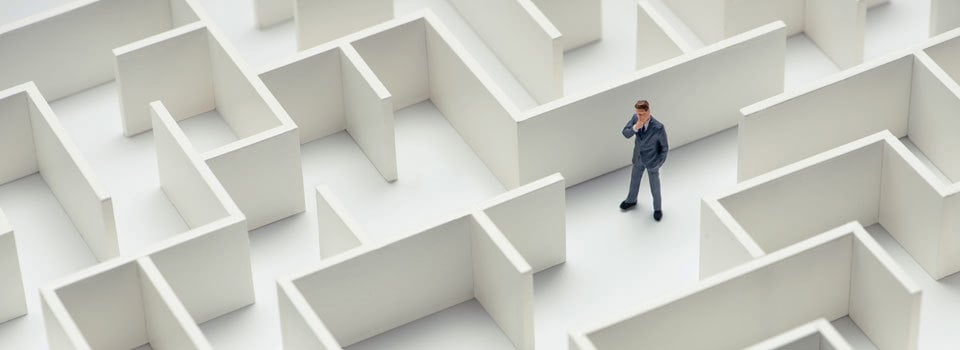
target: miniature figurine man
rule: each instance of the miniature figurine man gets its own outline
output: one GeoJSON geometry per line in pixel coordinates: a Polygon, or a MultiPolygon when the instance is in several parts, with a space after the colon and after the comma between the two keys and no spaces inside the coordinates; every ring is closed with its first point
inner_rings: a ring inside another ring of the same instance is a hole
{"type": "Polygon", "coordinates": [[[622,130],[623,137],[629,138],[635,135],[635,142],[632,160],[633,164],[628,196],[620,205],[621,210],[627,210],[637,205],[637,197],[644,170],[648,173],[651,192],[653,199],[654,219],[659,222],[662,217],[659,170],[666,159],[669,147],[664,126],[650,115],[650,103],[645,100],[638,100],[635,105],[635,113],[622,130]]]}

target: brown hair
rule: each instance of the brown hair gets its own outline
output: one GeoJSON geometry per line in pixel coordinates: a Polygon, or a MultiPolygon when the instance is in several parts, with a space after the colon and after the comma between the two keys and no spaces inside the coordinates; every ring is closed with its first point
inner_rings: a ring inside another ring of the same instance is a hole
{"type": "Polygon", "coordinates": [[[646,100],[638,100],[635,105],[635,109],[640,109],[645,111],[649,111],[649,102],[646,100]]]}

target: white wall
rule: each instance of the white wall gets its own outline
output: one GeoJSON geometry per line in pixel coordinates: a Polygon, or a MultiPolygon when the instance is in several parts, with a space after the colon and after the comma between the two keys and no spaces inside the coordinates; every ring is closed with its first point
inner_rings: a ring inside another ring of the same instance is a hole
{"type": "Polygon", "coordinates": [[[154,0],[138,1],[116,0],[74,2],[71,6],[53,9],[29,20],[12,23],[0,29],[0,47],[4,48],[0,53],[0,89],[33,80],[48,99],[55,100],[114,79],[113,59],[110,50],[136,40],[164,31],[188,21],[196,21],[196,16],[179,0],[154,0]]]}
{"type": "MultiPolygon", "coordinates": [[[[879,349],[901,349],[912,350],[917,348],[921,306],[921,292],[918,285],[908,278],[897,263],[870,237],[865,237],[853,246],[851,269],[849,316],[879,349]]],[[[866,231],[860,231],[860,235],[867,236],[866,231]]]]}
{"type": "Polygon", "coordinates": [[[354,248],[358,247],[366,241],[366,235],[341,202],[327,186],[319,186],[316,190],[316,198],[320,257],[324,259],[354,248]]]}
{"type": "Polygon", "coordinates": [[[612,83],[602,89],[579,96],[570,96],[527,112],[527,117],[519,121],[521,184],[559,171],[571,186],[630,164],[634,140],[624,139],[620,132],[633,113],[632,104],[639,98],[649,99],[653,116],[665,125],[671,148],[675,148],[736,125],[739,109],[744,105],[782,91],[784,74],[785,34],[782,24],[770,24],[705,49],[694,55],[688,55],[662,63],[655,68],[644,70],[627,79],[612,83]],[[743,76],[755,77],[732,88],[730,82],[741,81],[743,76]],[[690,85],[696,85],[698,89],[690,90],[690,85]]]}
{"type": "Polygon", "coordinates": [[[719,41],[725,38],[724,33],[724,16],[727,0],[662,0],[662,2],[698,36],[703,43],[710,44],[719,41]]]}
{"type": "Polygon", "coordinates": [[[486,215],[481,213],[472,215],[471,230],[474,289],[475,297],[491,317],[519,350],[534,350],[533,289],[532,268],[486,215]]]}
{"type": "Polygon", "coordinates": [[[419,17],[411,17],[406,20],[398,21],[397,25],[388,30],[375,33],[351,43],[393,97],[393,103],[395,111],[430,98],[430,89],[428,77],[428,65],[425,35],[425,21],[419,17]]]}
{"type": "Polygon", "coordinates": [[[0,154],[0,185],[37,172],[39,170],[37,162],[30,116],[28,106],[28,95],[24,90],[24,85],[0,91],[0,149],[4,150],[0,154]]]}
{"type": "Polygon", "coordinates": [[[258,26],[262,29],[286,21],[293,17],[294,13],[294,4],[295,0],[254,0],[254,11],[258,26]]]}
{"type": "Polygon", "coordinates": [[[807,323],[755,345],[746,348],[745,350],[852,350],[851,346],[837,331],[830,322],[822,318],[817,319],[817,320],[807,323]]]}
{"type": "Polygon", "coordinates": [[[153,136],[157,155],[159,182],[164,193],[189,228],[195,228],[230,215],[222,199],[218,196],[217,188],[222,188],[210,171],[200,168],[206,168],[206,164],[200,158],[192,144],[170,115],[162,102],[158,101],[150,104],[153,123],[153,136]]]}
{"type": "Polygon", "coordinates": [[[946,176],[954,181],[960,180],[960,160],[955,156],[960,148],[960,141],[952,131],[960,130],[960,87],[925,53],[920,52],[915,57],[908,128],[910,141],[914,143],[933,164],[946,176]]]}
{"type": "Polygon", "coordinates": [[[299,290],[341,345],[347,346],[470,299],[474,297],[474,284],[470,216],[465,216],[422,232],[376,248],[355,250],[327,260],[320,269],[294,281],[299,290]]]}
{"type": "Polygon", "coordinates": [[[212,349],[199,328],[173,293],[152,261],[147,258],[138,260],[144,313],[147,316],[145,320],[147,333],[151,348],[155,350],[170,349],[212,349]]]}
{"type": "Polygon", "coordinates": [[[39,172],[81,235],[93,254],[98,260],[103,261],[119,255],[119,247],[113,209],[112,200],[98,180],[78,148],[73,143],[48,104],[34,87],[28,87],[28,108],[32,126],[39,172]]]}
{"type": "Polygon", "coordinates": [[[572,50],[588,43],[602,39],[602,8],[600,0],[532,0],[537,8],[543,13],[562,35],[560,39],[564,51],[572,50]]]}
{"type": "Polygon", "coordinates": [[[207,163],[217,178],[246,217],[249,229],[252,230],[305,210],[305,204],[298,133],[296,128],[282,127],[250,138],[244,139],[204,154],[207,163]]]}
{"type": "MultiPolygon", "coordinates": [[[[805,28],[805,4],[808,0],[723,0],[725,8],[721,14],[724,18],[723,35],[729,37],[772,22],[780,20],[786,24],[787,36],[789,36],[803,32],[805,28]]],[[[849,0],[851,4],[857,0],[849,0]]]]}
{"type": "Polygon", "coordinates": [[[298,127],[300,136],[300,143],[303,144],[335,133],[346,129],[341,72],[341,50],[338,46],[321,51],[261,73],[260,77],[298,127]]]}
{"type": "Polygon", "coordinates": [[[116,63],[117,81],[121,107],[121,119],[125,136],[131,136],[149,130],[151,125],[148,103],[157,100],[161,100],[176,120],[181,120],[216,108],[218,103],[215,98],[208,36],[206,28],[200,22],[145,40],[134,43],[114,50],[116,63]]]}
{"type": "Polygon", "coordinates": [[[505,187],[512,188],[519,186],[518,173],[517,126],[510,109],[511,104],[493,82],[445,27],[432,16],[427,16],[426,39],[429,83],[432,102],[464,140],[505,187]]]}
{"type": "Polygon", "coordinates": [[[831,0],[805,0],[805,34],[816,43],[819,48],[842,70],[854,66],[863,62],[864,50],[864,36],[867,6],[866,1],[854,0],[835,1],[831,0]]]}
{"type": "Polygon", "coordinates": [[[355,50],[348,46],[341,51],[341,61],[342,82],[344,101],[344,111],[347,131],[386,181],[394,181],[398,178],[394,118],[393,98],[390,93],[355,50]]]}
{"type": "Polygon", "coordinates": [[[394,18],[394,0],[294,0],[294,14],[298,49],[303,50],[327,42],[376,24],[394,18]]]}
{"type": "Polygon", "coordinates": [[[27,313],[27,308],[15,236],[14,232],[2,211],[0,211],[0,323],[4,322],[23,315],[27,313]]]}
{"type": "Polygon", "coordinates": [[[101,264],[87,270],[67,285],[54,290],[90,349],[132,349],[149,342],[145,320],[147,316],[143,306],[139,269],[136,262],[124,259],[113,263],[101,264]]]}
{"type": "Polygon", "coordinates": [[[700,209],[699,277],[701,280],[713,275],[766,254],[726,210],[713,198],[702,198],[700,209]]]}
{"type": "Polygon", "coordinates": [[[821,154],[815,163],[807,162],[797,166],[797,170],[786,173],[771,173],[755,180],[763,180],[723,198],[718,201],[766,253],[772,252],[854,220],[868,226],[878,222],[878,211],[881,199],[881,177],[886,182],[886,176],[881,176],[882,166],[886,166],[884,155],[884,142],[873,141],[839,154],[821,154]]]}
{"type": "Polygon", "coordinates": [[[937,279],[946,275],[940,275],[937,266],[938,246],[941,238],[943,215],[955,215],[943,213],[944,199],[935,188],[916,171],[925,166],[919,162],[912,153],[897,141],[885,146],[882,167],[883,171],[882,176],[879,216],[879,222],[930,275],[937,279]],[[908,156],[912,162],[907,161],[908,156]]]}
{"type": "Polygon", "coordinates": [[[196,323],[201,323],[253,303],[254,299],[248,232],[242,217],[229,217],[192,230],[177,236],[149,256],[163,275],[172,290],[196,323]]]}
{"type": "MultiPolygon", "coordinates": [[[[240,67],[241,63],[240,57],[225,42],[226,38],[217,38],[214,33],[208,31],[209,58],[213,84],[213,95],[216,102],[216,107],[225,122],[239,139],[243,139],[282,125],[281,119],[257,89],[258,77],[246,74],[240,67]]],[[[264,93],[269,92],[264,88],[264,93]]]]}
{"type": "Polygon", "coordinates": [[[531,266],[536,273],[566,261],[566,248],[565,183],[561,175],[553,174],[543,179],[527,184],[496,197],[484,203],[483,213],[488,216],[500,231],[531,266]]]}
{"type": "Polygon", "coordinates": [[[907,134],[907,118],[909,111],[913,58],[908,55],[855,68],[836,75],[822,85],[812,86],[804,90],[778,95],[743,108],[738,131],[738,181],[744,180],[849,142],[883,130],[890,130],[897,138],[907,134]]]}
{"type": "Polygon", "coordinates": [[[853,238],[848,234],[834,234],[775,253],[703,282],[697,287],[670,297],[665,302],[646,306],[639,311],[587,332],[587,336],[598,350],[627,349],[726,349],[741,348],[790,329],[803,322],[822,317],[832,320],[847,315],[853,238]]]}
{"type": "Polygon", "coordinates": [[[931,0],[930,27],[930,36],[934,36],[951,30],[960,27],[960,1],[954,0],[931,0]]]}
{"type": "Polygon", "coordinates": [[[636,69],[639,70],[668,59],[673,58],[691,50],[691,48],[679,34],[661,14],[646,1],[637,1],[637,10],[636,51],[636,69]]]}
{"type": "Polygon", "coordinates": [[[960,29],[959,29],[932,40],[935,43],[924,49],[924,52],[930,56],[953,80],[960,81],[960,29]]]}
{"type": "Polygon", "coordinates": [[[302,295],[290,281],[282,280],[277,282],[278,311],[280,320],[281,341],[283,350],[341,350],[341,348],[304,299],[302,295]]]}
{"type": "MultiPolygon", "coordinates": [[[[563,96],[563,46],[561,34],[531,0],[489,0],[485,1],[463,0],[448,0],[460,14],[536,101],[543,103],[554,100],[563,96]]],[[[570,0],[561,5],[550,6],[552,11],[566,24],[571,22],[565,19],[570,16],[566,11],[577,11],[577,8],[558,10],[570,0]]],[[[584,14],[587,18],[586,28],[591,28],[595,25],[592,13],[599,11],[599,7],[584,14]]],[[[582,5],[586,0],[576,0],[572,5],[582,5]]]]}

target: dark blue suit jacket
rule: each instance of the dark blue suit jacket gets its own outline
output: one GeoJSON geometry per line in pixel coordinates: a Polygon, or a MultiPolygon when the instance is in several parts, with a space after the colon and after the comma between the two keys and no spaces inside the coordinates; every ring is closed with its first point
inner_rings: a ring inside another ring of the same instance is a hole
{"type": "Polygon", "coordinates": [[[634,113],[623,129],[622,133],[624,137],[629,138],[636,135],[633,156],[632,160],[633,164],[642,164],[645,168],[655,169],[660,167],[666,159],[669,148],[666,134],[664,126],[651,115],[649,122],[645,131],[633,132],[633,126],[637,121],[638,116],[634,113]]]}

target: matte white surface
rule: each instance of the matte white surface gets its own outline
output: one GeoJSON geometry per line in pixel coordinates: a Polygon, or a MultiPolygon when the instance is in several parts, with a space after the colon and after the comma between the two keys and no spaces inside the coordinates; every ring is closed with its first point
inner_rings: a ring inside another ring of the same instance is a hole
{"type": "Polygon", "coordinates": [[[913,59],[909,56],[895,56],[885,60],[866,64],[833,76],[817,85],[797,92],[788,92],[743,108],[739,126],[739,141],[738,180],[744,180],[882,130],[890,130],[896,138],[906,135],[910,98],[913,59]],[[796,132],[805,129],[809,132],[796,132]],[[829,111],[823,106],[830,106],[829,111]],[[768,147],[774,144],[778,147],[768,147]]]}
{"type": "Polygon", "coordinates": [[[342,53],[340,47],[335,47],[319,52],[311,52],[309,56],[293,61],[260,73],[260,77],[299,128],[300,143],[306,143],[346,129],[344,110],[341,64],[342,53]]]}
{"type": "Polygon", "coordinates": [[[524,183],[559,171],[571,186],[630,164],[634,141],[624,139],[619,133],[632,114],[632,105],[638,99],[637,92],[642,91],[643,97],[651,102],[651,114],[665,125],[671,148],[675,148],[735,125],[736,112],[744,105],[782,91],[785,42],[783,23],[767,25],[714,45],[690,55],[681,56],[635,73],[625,79],[619,79],[596,89],[592,93],[570,96],[527,112],[519,122],[520,162],[520,182],[524,183]],[[731,89],[731,81],[738,81],[744,74],[757,78],[737,83],[737,89],[731,89]],[[689,84],[697,85],[697,89],[689,90],[689,84]],[[679,81],[689,82],[685,84],[674,84],[679,81]]]}
{"type": "Polygon", "coordinates": [[[0,312],[0,323],[8,321],[14,318],[19,317],[27,313],[27,307],[21,270],[15,235],[13,230],[2,211],[0,211],[0,282],[0,312]]]}
{"type": "Polygon", "coordinates": [[[351,136],[379,171],[386,181],[397,181],[397,160],[394,123],[394,112],[393,99],[391,95],[355,50],[348,46],[341,50],[341,67],[346,129],[351,136]]]}
{"type": "Polygon", "coordinates": [[[850,350],[852,349],[848,342],[842,338],[835,328],[826,320],[821,318],[779,335],[755,345],[746,348],[746,350],[850,350]]]}
{"type": "MultiPolygon", "coordinates": [[[[729,131],[673,151],[664,173],[666,220],[655,225],[642,203],[640,210],[625,214],[613,208],[622,197],[629,168],[620,170],[570,189],[568,203],[572,263],[537,275],[537,337],[540,349],[565,349],[565,331],[573,326],[573,319],[602,314],[696,281],[697,223],[695,217],[700,195],[734,184],[736,153],[736,130],[729,131]]],[[[495,195],[503,189],[429,102],[402,111],[397,120],[400,172],[408,181],[386,184],[344,132],[304,146],[304,177],[341,187],[344,202],[376,237],[389,236],[426,218],[418,213],[441,211],[495,195]]],[[[54,106],[61,118],[69,118],[68,129],[112,189],[130,188],[114,195],[130,199],[117,204],[127,226],[156,223],[134,232],[153,232],[157,227],[182,225],[177,218],[139,204],[138,196],[152,200],[159,192],[151,162],[153,149],[136,158],[133,151],[152,144],[150,133],[129,139],[121,138],[112,87],[105,87],[54,106]]],[[[314,217],[308,212],[252,233],[258,304],[202,325],[205,333],[218,348],[255,349],[279,347],[280,335],[276,313],[274,276],[303,264],[316,252],[314,217]]],[[[58,206],[37,175],[0,187],[2,202],[21,201],[3,206],[21,227],[35,227],[25,239],[55,235],[57,255],[40,257],[40,244],[26,244],[31,272],[28,283],[36,285],[74,265],[89,264],[75,247],[79,242],[62,239],[72,229],[69,220],[52,208],[58,206]]],[[[352,347],[367,349],[388,347],[402,349],[513,349],[512,345],[476,302],[469,302],[352,347]]],[[[253,66],[294,52],[292,23],[257,32],[251,11],[226,1],[208,0],[203,3],[253,66]]],[[[896,259],[933,291],[933,302],[924,305],[921,348],[938,348],[955,342],[956,336],[949,326],[957,314],[952,277],[935,283],[901,250],[896,259]]],[[[618,51],[606,34],[604,41],[577,51],[590,60],[568,60],[567,80],[573,89],[585,89],[616,74],[598,68],[623,62],[627,70],[632,64],[632,48],[625,45],[618,51]]],[[[31,314],[0,327],[0,347],[43,348],[43,341],[35,343],[32,334],[42,333],[38,303],[32,303],[31,314]]],[[[902,33],[927,24],[901,20],[905,12],[876,20],[876,29],[869,32],[876,39],[873,52],[909,42],[902,33]]],[[[464,23],[447,12],[438,12],[471,53],[483,53],[464,23]]],[[[612,19],[612,33],[631,32],[632,1],[623,12],[609,12],[605,1],[605,17],[612,19]]],[[[397,1],[397,10],[408,11],[424,6],[445,9],[450,6],[428,1],[397,1]]],[[[813,81],[825,73],[797,65],[794,76],[813,81]]],[[[799,57],[808,52],[823,56],[815,48],[800,46],[788,54],[799,57]]],[[[892,8],[918,9],[918,2],[894,0],[892,8]]],[[[901,248],[880,229],[876,234],[885,239],[883,248],[897,250],[901,248]]],[[[490,62],[479,55],[478,60],[498,81],[504,77],[492,71],[490,62]]],[[[123,244],[146,239],[129,233],[123,244]]],[[[313,196],[315,183],[306,187],[308,198],[313,196]]],[[[789,79],[787,89],[798,86],[789,79]]]]}
{"type": "MultiPolygon", "coordinates": [[[[456,0],[449,0],[464,18],[532,96],[540,103],[545,103],[563,96],[563,55],[564,47],[560,32],[531,0],[490,0],[486,1],[456,0]]],[[[584,27],[591,28],[599,23],[599,19],[592,20],[588,11],[584,27]]],[[[576,0],[573,4],[581,4],[585,0],[576,0]]],[[[576,11],[575,7],[563,11],[576,11]]],[[[560,7],[555,4],[552,8],[560,7]]]]}
{"type": "Polygon", "coordinates": [[[393,18],[394,13],[393,0],[283,0],[274,2],[293,2],[295,8],[293,12],[296,29],[297,41],[299,49],[303,50],[358,31],[362,29],[393,18]]]}
{"type": "Polygon", "coordinates": [[[946,32],[955,28],[960,27],[960,1],[952,0],[931,0],[930,25],[930,35],[932,36],[946,32]]]}
{"type": "Polygon", "coordinates": [[[863,62],[864,56],[864,35],[867,7],[866,1],[857,0],[853,1],[805,0],[804,31],[834,62],[839,68],[844,69],[852,67],[863,62]]]}
{"type": "Polygon", "coordinates": [[[692,49],[656,10],[646,1],[637,1],[637,10],[636,51],[636,69],[639,70],[663,61],[680,55],[692,49]]]}
{"type": "Polygon", "coordinates": [[[857,223],[851,223],[746,264],[704,281],[700,286],[671,296],[659,303],[648,304],[637,311],[627,311],[624,316],[572,333],[572,340],[582,345],[593,345],[597,349],[631,349],[639,347],[696,349],[739,348],[791,329],[798,324],[822,317],[833,320],[847,313],[859,312],[867,306],[886,305],[893,300],[898,305],[887,314],[857,315],[863,318],[860,326],[880,348],[916,349],[915,333],[919,326],[920,291],[898,268],[889,263],[889,255],[875,247],[876,243],[857,223]],[[673,332],[675,324],[684,324],[687,329],[679,333],[673,332]],[[766,287],[772,284],[778,287],[772,290],[766,287]],[[857,249],[871,249],[861,253],[857,249]],[[889,288],[879,286],[888,283],[889,288]]]}
{"type": "Polygon", "coordinates": [[[6,88],[33,80],[48,99],[55,100],[112,80],[114,76],[111,50],[126,44],[196,20],[196,16],[183,5],[182,0],[153,0],[134,2],[122,0],[80,0],[0,27],[0,44],[4,49],[0,51],[0,89],[6,88]]]}
{"type": "Polygon", "coordinates": [[[536,6],[560,32],[562,45],[564,51],[572,50],[593,42],[602,38],[602,1],[598,0],[532,0],[536,6]]]}
{"type": "Polygon", "coordinates": [[[566,248],[565,183],[563,177],[558,174],[553,175],[519,187],[484,203],[483,212],[531,266],[536,273],[566,261],[566,248]]]}
{"type": "Polygon", "coordinates": [[[328,258],[350,249],[358,247],[366,241],[366,235],[327,185],[316,188],[316,199],[319,240],[319,250],[321,258],[328,258]]]}

